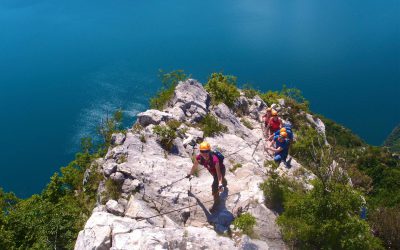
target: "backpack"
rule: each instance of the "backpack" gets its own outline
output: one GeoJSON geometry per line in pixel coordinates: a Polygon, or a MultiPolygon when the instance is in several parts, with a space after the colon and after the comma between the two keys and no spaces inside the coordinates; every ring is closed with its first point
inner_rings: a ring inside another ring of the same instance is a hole
{"type": "Polygon", "coordinates": [[[219,161],[219,163],[220,167],[224,166],[223,164],[224,158],[225,158],[223,154],[217,150],[212,151],[211,153],[216,155],[219,161]]]}
{"type": "MultiPolygon", "coordinates": [[[[217,150],[213,150],[215,151],[210,151],[211,155],[212,157],[212,155],[216,155],[219,161],[219,164],[221,168],[225,166],[224,165],[223,162],[225,157],[224,156],[222,153],[217,150]]],[[[201,164],[203,164],[205,159],[202,156],[201,159],[201,164]]]]}

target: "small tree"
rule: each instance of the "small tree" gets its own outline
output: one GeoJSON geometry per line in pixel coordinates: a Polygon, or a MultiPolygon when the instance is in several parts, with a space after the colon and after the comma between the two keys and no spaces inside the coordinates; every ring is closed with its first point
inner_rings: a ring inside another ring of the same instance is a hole
{"type": "Polygon", "coordinates": [[[206,82],[205,88],[210,94],[212,98],[213,103],[216,104],[221,103],[225,103],[228,107],[232,108],[237,98],[239,98],[240,94],[236,87],[236,82],[237,78],[235,76],[225,75],[221,73],[213,73],[209,78],[207,84],[206,82]]]}
{"type": "Polygon", "coordinates": [[[181,81],[187,80],[189,76],[186,75],[183,70],[175,70],[168,73],[166,73],[162,70],[159,70],[159,77],[162,83],[162,87],[158,92],[155,97],[151,98],[150,101],[150,107],[153,109],[162,110],[164,107],[173,96],[176,85],[181,81]]]}

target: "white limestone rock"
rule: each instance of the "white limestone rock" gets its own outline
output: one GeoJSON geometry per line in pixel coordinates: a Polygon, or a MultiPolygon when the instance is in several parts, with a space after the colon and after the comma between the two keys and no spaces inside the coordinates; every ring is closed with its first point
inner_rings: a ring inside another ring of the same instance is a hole
{"type": "Polygon", "coordinates": [[[173,116],[169,113],[168,113],[153,109],[151,109],[144,112],[139,113],[137,116],[137,120],[142,127],[145,127],[151,124],[155,125],[159,125],[161,122],[166,121],[167,121],[173,118],[173,116]]]}
{"type": "Polygon", "coordinates": [[[124,207],[116,201],[114,200],[109,200],[106,204],[106,210],[111,213],[115,215],[116,215],[120,216],[124,214],[124,207]]]}

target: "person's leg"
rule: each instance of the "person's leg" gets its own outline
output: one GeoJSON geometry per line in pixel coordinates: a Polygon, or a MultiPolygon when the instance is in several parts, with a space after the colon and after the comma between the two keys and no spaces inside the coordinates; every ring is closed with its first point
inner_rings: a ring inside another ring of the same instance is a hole
{"type": "Polygon", "coordinates": [[[218,178],[216,174],[214,174],[213,177],[212,190],[212,194],[214,202],[214,203],[210,209],[209,209],[211,213],[215,211],[219,203],[219,199],[218,184],[218,178]]]}
{"type": "Polygon", "coordinates": [[[225,177],[226,171],[226,167],[225,167],[221,169],[221,173],[223,178],[222,179],[222,183],[225,188],[228,184],[228,183],[225,177]]]}
{"type": "Polygon", "coordinates": [[[274,158],[274,160],[278,165],[278,167],[280,163],[282,159],[282,158],[280,154],[276,154],[274,158]]]}

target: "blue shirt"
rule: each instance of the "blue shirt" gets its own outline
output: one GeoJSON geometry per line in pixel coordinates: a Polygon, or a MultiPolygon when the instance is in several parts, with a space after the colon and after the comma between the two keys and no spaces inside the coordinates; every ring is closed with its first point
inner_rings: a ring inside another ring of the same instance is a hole
{"type": "Polygon", "coordinates": [[[287,153],[289,148],[289,140],[287,139],[285,139],[282,141],[279,140],[279,137],[277,137],[275,141],[275,137],[274,139],[276,144],[276,148],[282,148],[282,151],[278,152],[278,154],[287,153]]]}

